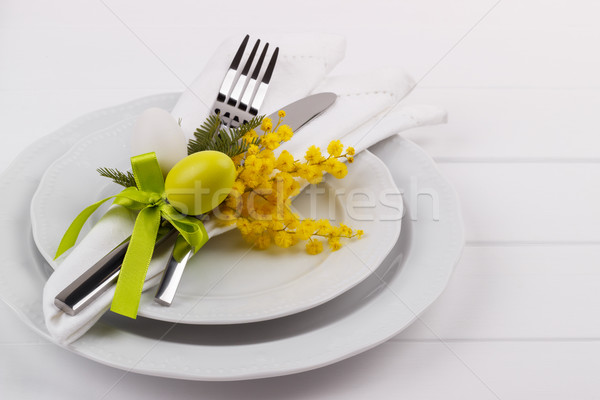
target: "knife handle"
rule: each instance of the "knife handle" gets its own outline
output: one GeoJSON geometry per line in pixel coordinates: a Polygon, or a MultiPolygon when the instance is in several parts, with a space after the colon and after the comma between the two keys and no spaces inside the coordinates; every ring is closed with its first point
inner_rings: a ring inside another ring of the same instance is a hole
{"type": "Polygon", "coordinates": [[[117,279],[130,241],[128,240],[118,246],[78,277],[55,297],[54,304],[65,313],[72,316],[77,314],[88,305],[108,289],[117,279]]]}
{"type": "MultiPolygon", "coordinates": [[[[126,240],[101,259],[72,282],[55,297],[54,304],[61,310],[67,314],[73,316],[77,314],[110,288],[117,281],[125,255],[129,245],[129,240],[126,240]]],[[[156,248],[177,232],[174,228],[156,241],[156,248]]]]}

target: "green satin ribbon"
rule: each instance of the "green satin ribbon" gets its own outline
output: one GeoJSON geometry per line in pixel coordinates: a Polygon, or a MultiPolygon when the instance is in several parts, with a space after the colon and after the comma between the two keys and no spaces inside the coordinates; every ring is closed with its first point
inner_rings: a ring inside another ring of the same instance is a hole
{"type": "Polygon", "coordinates": [[[191,249],[196,252],[207,242],[208,235],[201,221],[181,214],[167,202],[164,190],[164,178],[155,153],[148,153],[130,158],[137,187],[128,187],[120,193],[97,202],[84,209],[73,221],[62,238],[56,253],[56,259],[74,245],[80,232],[88,218],[105,202],[114,198],[114,203],[139,212],[136,219],[127,252],[124,259],[116,286],[111,308],[113,312],[132,318],[136,318],[144,282],[153,253],[162,217],[179,231],[174,253],[174,257],[179,260],[191,249]]]}

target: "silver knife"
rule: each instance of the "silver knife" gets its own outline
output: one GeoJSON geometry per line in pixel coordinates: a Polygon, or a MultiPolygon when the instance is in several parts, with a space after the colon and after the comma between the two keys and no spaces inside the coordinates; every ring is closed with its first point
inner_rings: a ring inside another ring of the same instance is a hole
{"type": "MultiPolygon", "coordinates": [[[[55,297],[54,302],[55,306],[67,314],[72,316],[77,314],[107,290],[112,285],[116,283],[129,243],[129,239],[127,239],[116,247],[99,261],[72,282],[55,297]]],[[[164,234],[160,234],[154,248],[158,248],[175,236],[176,230],[173,229],[164,234]]]]}
{"type": "MultiPolygon", "coordinates": [[[[333,104],[337,98],[336,94],[329,92],[311,95],[288,105],[282,108],[286,113],[285,124],[289,125],[293,132],[295,133],[308,122],[319,115],[333,104]]],[[[155,301],[164,306],[170,306],[173,300],[185,268],[193,253],[191,250],[179,262],[171,255],[155,296],[155,301]]],[[[276,122],[278,119],[278,113],[276,112],[267,117],[276,122]]]]}
{"type": "MultiPolygon", "coordinates": [[[[55,305],[69,315],[76,315],[96,299],[109,288],[116,283],[128,244],[127,240],[114,249],[91,267],[83,274],[77,278],[55,297],[55,305]]],[[[337,97],[334,93],[321,93],[309,96],[283,107],[286,112],[285,123],[291,127],[294,132],[331,106],[335,101],[337,97]]],[[[182,260],[183,265],[174,265],[172,256],[167,266],[157,293],[156,301],[165,305],[171,304],[183,270],[191,253],[182,260]]],[[[177,230],[172,230],[167,236],[157,242],[158,247],[177,230]]],[[[277,112],[268,117],[274,120],[278,119],[277,112]]]]}

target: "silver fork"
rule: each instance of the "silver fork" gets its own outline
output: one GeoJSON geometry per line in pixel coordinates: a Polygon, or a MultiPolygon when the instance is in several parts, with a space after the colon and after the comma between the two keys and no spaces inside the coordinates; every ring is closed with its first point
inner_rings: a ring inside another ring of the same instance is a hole
{"type": "Polygon", "coordinates": [[[215,114],[219,114],[224,125],[234,128],[249,121],[253,117],[257,116],[266,94],[278,56],[279,48],[275,48],[264,74],[260,76],[269,45],[265,44],[250,76],[249,73],[260,45],[260,40],[256,41],[239,75],[239,67],[249,40],[249,36],[247,34],[235,55],[222,83],[213,108],[215,114]]]}
{"type": "MultiPolygon", "coordinates": [[[[257,116],[264,99],[276,64],[279,51],[278,47],[274,50],[266,69],[261,77],[262,69],[269,45],[267,42],[264,46],[250,76],[249,75],[261,41],[257,40],[243,66],[240,73],[239,69],[249,38],[247,34],[235,55],[222,83],[213,108],[214,113],[219,115],[223,124],[233,128],[247,122],[253,117],[257,116]]],[[[155,296],[155,301],[164,306],[171,305],[187,263],[193,254],[190,250],[179,263],[174,257],[172,253],[155,296]]]]}

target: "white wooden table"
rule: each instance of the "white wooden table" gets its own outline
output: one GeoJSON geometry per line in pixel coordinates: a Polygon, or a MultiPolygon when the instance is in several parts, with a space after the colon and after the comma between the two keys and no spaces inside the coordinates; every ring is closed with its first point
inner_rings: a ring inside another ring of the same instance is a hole
{"type": "Polygon", "coordinates": [[[0,399],[144,398],[211,399],[265,398],[356,399],[366,398],[449,399],[591,399],[600,396],[600,138],[598,119],[600,112],[600,2],[589,0],[480,0],[344,1],[304,0],[293,6],[274,1],[228,1],[226,8],[221,3],[136,1],[33,1],[1,0],[0,15],[0,170],[30,143],[84,113],[150,94],[180,90],[201,70],[203,55],[214,51],[221,36],[248,32],[259,37],[261,32],[318,31],[344,34],[348,42],[347,58],[334,72],[350,73],[386,64],[403,65],[420,83],[406,103],[438,104],[449,109],[448,125],[410,131],[405,135],[428,151],[455,186],[461,198],[467,235],[466,250],[446,291],[418,322],[384,345],[333,366],[293,376],[255,381],[225,383],[185,382],[124,373],[74,355],[38,337],[20,322],[7,306],[0,302],[0,399]]]}

